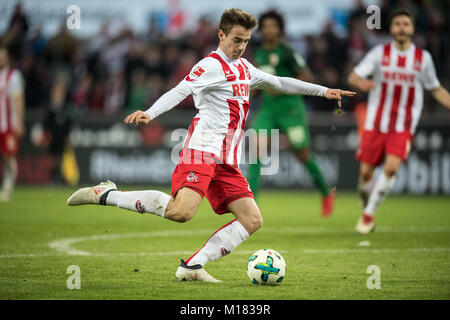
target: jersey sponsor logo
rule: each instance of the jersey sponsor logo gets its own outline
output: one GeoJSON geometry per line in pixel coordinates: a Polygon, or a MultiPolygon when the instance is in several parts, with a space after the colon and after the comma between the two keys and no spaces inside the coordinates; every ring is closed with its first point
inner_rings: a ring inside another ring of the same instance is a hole
{"type": "Polygon", "coordinates": [[[189,175],[186,178],[187,181],[192,183],[196,183],[198,182],[198,178],[197,177],[193,172],[192,170],[189,175]]]}
{"type": "Polygon", "coordinates": [[[232,86],[233,96],[248,97],[249,95],[249,85],[244,83],[240,83],[242,84],[233,84],[232,86]]]}
{"type": "Polygon", "coordinates": [[[386,80],[394,80],[405,82],[409,82],[413,83],[415,80],[415,74],[411,74],[399,72],[394,72],[384,71],[383,74],[383,78],[386,80]]]}

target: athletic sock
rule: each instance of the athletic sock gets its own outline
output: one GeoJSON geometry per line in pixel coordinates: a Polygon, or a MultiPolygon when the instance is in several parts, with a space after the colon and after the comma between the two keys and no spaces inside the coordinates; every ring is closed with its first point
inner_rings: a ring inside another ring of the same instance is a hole
{"type": "Polygon", "coordinates": [[[358,192],[361,193],[365,193],[369,194],[372,186],[372,181],[374,180],[370,180],[366,182],[360,180],[358,184],[358,192]]]}
{"type": "Polygon", "coordinates": [[[250,188],[253,193],[255,200],[258,198],[260,186],[261,165],[261,163],[259,159],[258,159],[256,164],[250,164],[248,167],[248,181],[250,188]]]}
{"type": "Polygon", "coordinates": [[[323,196],[328,196],[330,192],[330,191],[329,187],[324,178],[321,171],[318,166],[314,157],[311,155],[308,160],[308,161],[304,163],[309,172],[311,176],[316,187],[319,189],[323,196]]]}
{"type": "Polygon", "coordinates": [[[395,182],[396,176],[390,177],[390,178],[386,176],[384,172],[379,175],[379,176],[370,194],[368,202],[364,210],[364,214],[373,216],[376,210],[381,203],[386,197],[392,188],[395,182]]]}
{"type": "Polygon", "coordinates": [[[164,217],[167,206],[171,197],[171,196],[159,191],[154,190],[138,191],[130,191],[126,192],[118,191],[113,190],[108,193],[106,199],[106,205],[115,205],[119,207],[141,213],[145,212],[155,214],[159,216],[164,217]]]}
{"type": "Polygon", "coordinates": [[[365,208],[368,202],[368,201],[372,187],[373,187],[373,179],[369,180],[370,181],[365,182],[361,180],[358,182],[358,186],[357,188],[359,197],[360,197],[362,207],[365,208]]]}
{"type": "Polygon", "coordinates": [[[230,222],[219,229],[210,237],[203,247],[186,261],[186,265],[191,266],[199,264],[203,266],[209,261],[213,261],[232,252],[234,249],[248,238],[249,234],[238,220],[235,219],[230,222]]]}

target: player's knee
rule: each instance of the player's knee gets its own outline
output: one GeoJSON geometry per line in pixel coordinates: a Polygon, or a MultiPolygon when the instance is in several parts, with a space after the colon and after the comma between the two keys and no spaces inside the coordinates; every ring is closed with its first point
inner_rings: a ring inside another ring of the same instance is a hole
{"type": "Polygon", "coordinates": [[[191,220],[195,213],[190,210],[182,209],[180,210],[178,210],[173,216],[174,219],[172,219],[178,221],[176,222],[184,223],[190,220],[191,220]]]}
{"type": "Polygon", "coordinates": [[[251,234],[258,230],[258,229],[262,227],[263,221],[261,214],[259,212],[254,214],[249,218],[249,220],[247,225],[249,233],[250,234],[251,234]]]}
{"type": "Polygon", "coordinates": [[[360,180],[364,182],[367,182],[371,180],[373,176],[373,172],[370,170],[361,170],[360,175],[360,180]]]}
{"type": "Polygon", "coordinates": [[[397,168],[393,167],[386,167],[384,171],[386,176],[389,178],[391,178],[396,175],[397,171],[397,168]]]}
{"type": "Polygon", "coordinates": [[[257,219],[256,217],[255,226],[256,230],[255,231],[262,227],[263,223],[263,220],[261,215],[258,215],[257,219]]]}
{"type": "Polygon", "coordinates": [[[174,203],[173,205],[167,208],[165,217],[169,219],[177,222],[184,223],[192,219],[195,214],[195,212],[194,208],[187,207],[182,205],[179,203],[174,203]]]}

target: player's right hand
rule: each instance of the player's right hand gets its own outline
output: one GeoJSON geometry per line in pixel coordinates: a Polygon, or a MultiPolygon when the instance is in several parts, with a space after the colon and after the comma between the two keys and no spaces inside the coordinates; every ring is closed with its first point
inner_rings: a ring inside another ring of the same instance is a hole
{"type": "Polygon", "coordinates": [[[129,115],[124,119],[124,123],[127,124],[133,124],[136,126],[140,124],[147,124],[151,121],[150,116],[146,113],[140,110],[138,110],[129,115]]]}
{"type": "Polygon", "coordinates": [[[358,86],[361,91],[366,92],[370,90],[375,88],[375,86],[374,82],[368,79],[362,79],[362,80],[358,82],[358,86]]]}

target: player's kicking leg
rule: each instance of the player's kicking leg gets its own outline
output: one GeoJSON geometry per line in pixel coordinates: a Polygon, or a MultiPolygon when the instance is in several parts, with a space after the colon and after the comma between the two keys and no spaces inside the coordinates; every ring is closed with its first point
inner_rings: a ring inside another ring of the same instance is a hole
{"type": "Polygon", "coordinates": [[[202,199],[198,193],[188,188],[183,188],[178,191],[175,198],[163,192],[155,190],[133,191],[118,191],[115,183],[108,180],[98,185],[79,189],[68,198],[67,203],[70,206],[93,204],[102,205],[115,206],[140,213],[151,213],[170,220],[178,222],[185,222],[190,220],[194,215],[202,199]]]}
{"type": "Polygon", "coordinates": [[[363,234],[367,234],[374,231],[375,227],[374,215],[377,208],[386,197],[392,188],[395,182],[395,176],[403,160],[399,157],[395,155],[387,154],[383,172],[381,172],[370,193],[362,215],[359,220],[356,227],[356,232],[363,234]]]}
{"type": "MultiPolygon", "coordinates": [[[[180,189],[174,198],[164,193],[156,190],[136,191],[130,191],[126,192],[118,191],[114,182],[107,181],[92,187],[83,188],[78,190],[69,197],[67,204],[71,206],[91,204],[115,206],[140,213],[151,213],[176,222],[187,222],[194,216],[202,200],[202,198],[198,192],[186,187],[180,189]]],[[[207,282],[221,282],[212,277],[203,269],[202,265],[183,266],[183,261],[176,275],[179,280],[195,280],[207,282]]]]}
{"type": "Polygon", "coordinates": [[[201,277],[207,278],[209,282],[221,282],[213,278],[209,274],[204,275],[203,267],[207,262],[216,260],[230,253],[239,245],[243,242],[253,233],[261,227],[262,223],[262,217],[254,199],[249,197],[245,197],[234,201],[228,205],[228,210],[232,212],[236,219],[235,219],[218,229],[208,240],[203,247],[192,256],[185,261],[181,260],[181,264],[176,273],[176,278],[181,281],[186,280],[197,280],[201,277]]]}

